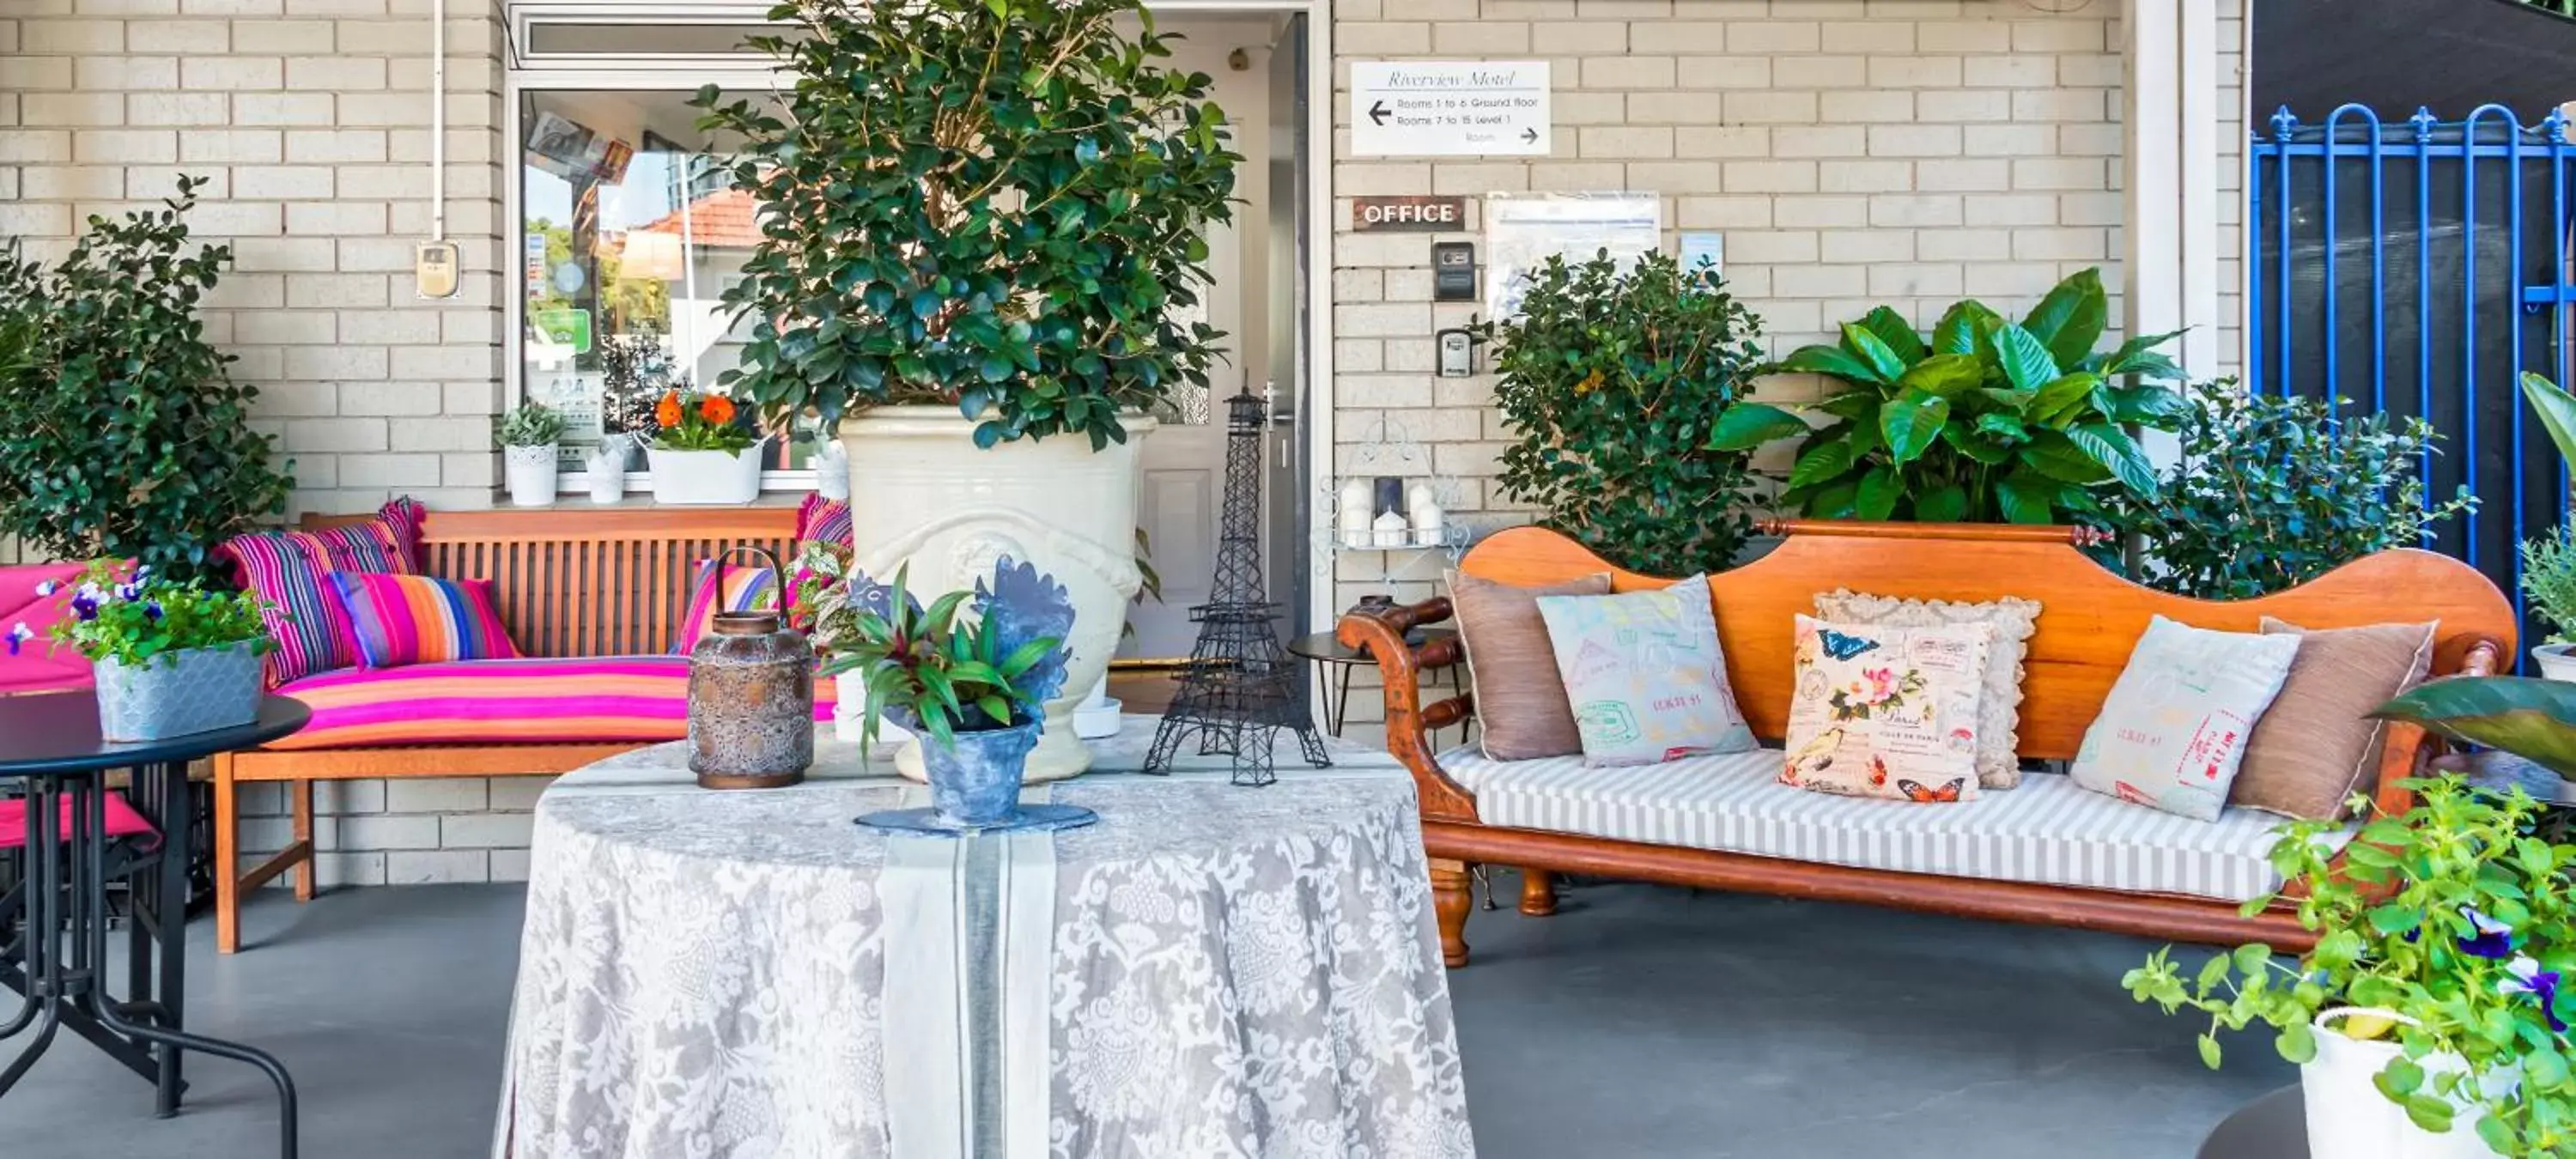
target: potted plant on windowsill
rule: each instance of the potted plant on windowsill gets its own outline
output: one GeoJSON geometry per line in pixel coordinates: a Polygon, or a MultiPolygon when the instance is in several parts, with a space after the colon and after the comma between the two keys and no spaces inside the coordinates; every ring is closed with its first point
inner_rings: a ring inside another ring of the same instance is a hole
{"type": "MultiPolygon", "coordinates": [[[[55,644],[72,647],[93,662],[102,738],[112,741],[148,741],[248,724],[256,718],[262,689],[260,657],[273,646],[263,625],[258,601],[249,593],[207,591],[195,581],[180,583],[155,574],[149,564],[136,566],[129,577],[121,563],[95,560],[66,597],[70,614],[53,627],[55,644]]],[[[29,643],[33,635],[22,622],[5,633],[6,647],[13,654],[29,643]]]]}
{"type": "Polygon", "coordinates": [[[736,505],[752,503],[760,493],[762,438],[747,424],[748,415],[727,396],[675,390],[664,395],[654,410],[658,433],[648,449],[654,498],[657,503],[689,505],[736,505]]]}
{"type": "Polygon", "coordinates": [[[762,241],[723,300],[747,322],[740,367],[722,381],[764,411],[774,429],[809,415],[848,447],[858,566],[880,576],[906,566],[924,588],[963,589],[1003,553],[1032,562],[1067,585],[1080,616],[1069,641],[1072,694],[1046,699],[1047,729],[1029,769],[1033,780],[1073,775],[1090,763],[1069,722],[1076,698],[1104,673],[1140,578],[1130,551],[1145,412],[1185,383],[1205,388],[1220,332],[1182,317],[1208,282],[1206,226],[1230,219],[1235,155],[1205,75],[1167,70],[1168,41],[1136,0],[797,0],[770,13],[798,34],[750,38],[796,81],[782,93],[732,101],[710,87],[697,97],[704,127],[741,139],[733,178],[761,201],[762,241]]]}
{"type": "Polygon", "coordinates": [[[498,436],[503,448],[508,493],[513,506],[550,506],[557,498],[559,445],[565,425],[561,413],[541,403],[529,400],[511,412],[499,423],[498,436]]]}

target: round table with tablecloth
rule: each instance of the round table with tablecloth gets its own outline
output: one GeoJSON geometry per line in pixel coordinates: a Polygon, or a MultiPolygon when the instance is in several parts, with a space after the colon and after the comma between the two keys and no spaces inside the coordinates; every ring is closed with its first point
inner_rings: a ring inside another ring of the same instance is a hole
{"type": "Polygon", "coordinates": [[[1031,789],[1028,798],[1089,806],[1102,816],[1091,828],[958,839],[888,835],[852,823],[862,812],[926,804],[926,793],[850,745],[823,742],[807,783],[787,790],[715,792],[694,787],[680,743],[641,749],[570,774],[548,789],[537,809],[525,930],[495,1154],[519,1156],[898,1156],[909,1159],[1146,1155],[1439,1157],[1474,1153],[1410,778],[1383,755],[1336,742],[1332,768],[1307,768],[1290,737],[1267,788],[1229,786],[1224,757],[1188,756],[1172,776],[1136,775],[1154,721],[1130,716],[1084,777],[1031,789]]]}

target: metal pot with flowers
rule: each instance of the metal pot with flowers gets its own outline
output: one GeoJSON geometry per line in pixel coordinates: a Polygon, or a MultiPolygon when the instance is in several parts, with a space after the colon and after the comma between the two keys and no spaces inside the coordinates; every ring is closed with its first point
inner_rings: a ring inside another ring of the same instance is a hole
{"type": "MultiPolygon", "coordinates": [[[[148,741],[248,724],[256,718],[262,689],[260,657],[274,646],[262,622],[260,603],[249,593],[209,591],[194,580],[182,583],[156,575],[147,564],[126,573],[122,563],[95,560],[66,596],[68,613],[51,632],[56,646],[69,645],[94,663],[102,737],[112,741],[148,741]]],[[[8,652],[15,654],[32,640],[33,632],[20,622],[5,635],[8,652]]],[[[55,595],[62,589],[49,585],[37,589],[40,596],[55,595]]]]}
{"type": "Polygon", "coordinates": [[[752,416],[723,395],[673,389],[656,402],[654,416],[657,432],[647,450],[655,499],[658,503],[704,505],[751,503],[759,495],[763,437],[752,425],[752,416]]]}

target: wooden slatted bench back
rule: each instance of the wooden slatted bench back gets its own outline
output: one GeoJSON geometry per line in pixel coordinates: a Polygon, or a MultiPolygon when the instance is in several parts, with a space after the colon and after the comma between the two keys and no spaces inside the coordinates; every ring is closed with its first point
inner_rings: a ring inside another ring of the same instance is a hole
{"type": "MultiPolygon", "coordinates": [[[[2146,589],[2102,568],[2075,546],[2068,528],[1804,521],[1777,525],[1787,538],[1777,549],[1751,564],[1711,576],[1713,603],[1736,697],[1757,736],[1782,738],[1791,697],[1794,614],[1813,613],[1813,596],[1838,589],[1909,598],[1975,603],[2015,595],[2043,605],[2028,652],[2017,744],[2024,757],[2071,759],[2153,615],[2207,628],[2252,633],[2266,615],[2312,629],[2438,620],[2435,672],[2455,672],[2473,645],[2492,642],[2499,656],[2512,656],[2517,624],[2511,606],[2488,579],[2459,560],[2410,548],[2376,553],[2290,591],[2252,600],[2213,603],[2146,589]]],[[[1520,527],[1491,536],[1463,557],[1461,571],[1518,586],[1545,585],[1607,570],[1619,591],[1664,587],[1673,580],[1620,570],[1557,531],[1520,527]]]]}
{"type": "MultiPolygon", "coordinates": [[[[497,609],[519,651],[528,656],[563,657],[647,654],[667,651],[676,635],[697,563],[734,546],[760,546],[790,564],[797,511],[791,507],[688,509],[560,508],[430,512],[423,523],[423,570],[440,578],[494,580],[497,609]]],[[[307,530],[348,522],[353,517],[307,517],[307,530]]]]}

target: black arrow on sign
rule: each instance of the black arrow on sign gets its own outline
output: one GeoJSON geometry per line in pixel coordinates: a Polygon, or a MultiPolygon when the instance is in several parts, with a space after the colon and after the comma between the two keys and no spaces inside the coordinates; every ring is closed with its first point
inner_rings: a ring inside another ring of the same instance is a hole
{"type": "Polygon", "coordinates": [[[1535,127],[1525,128],[1522,138],[1526,143],[1535,143],[1538,139],[1539,135],[1535,127]]]}
{"type": "Polygon", "coordinates": [[[1367,112],[1373,124],[1382,126],[1385,119],[1390,113],[1382,99],[1374,102],[1367,112]]]}

